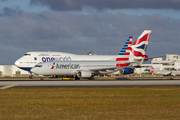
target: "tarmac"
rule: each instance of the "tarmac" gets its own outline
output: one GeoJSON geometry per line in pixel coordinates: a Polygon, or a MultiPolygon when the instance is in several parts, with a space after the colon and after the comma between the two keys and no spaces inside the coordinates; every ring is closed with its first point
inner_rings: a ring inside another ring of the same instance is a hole
{"type": "Polygon", "coordinates": [[[23,78],[4,78],[6,79],[1,78],[0,81],[0,89],[17,88],[26,88],[24,89],[33,88],[67,88],[86,87],[158,87],[180,87],[180,78],[169,77],[165,77],[159,78],[161,77],[153,78],[141,78],[137,77],[135,78],[117,77],[108,77],[106,78],[102,77],[100,78],[95,78],[95,80],[89,80],[85,79],[79,80],[75,80],[67,78],[66,79],[58,78],[45,78],[44,80],[40,80],[40,78],[31,79],[23,78]]]}

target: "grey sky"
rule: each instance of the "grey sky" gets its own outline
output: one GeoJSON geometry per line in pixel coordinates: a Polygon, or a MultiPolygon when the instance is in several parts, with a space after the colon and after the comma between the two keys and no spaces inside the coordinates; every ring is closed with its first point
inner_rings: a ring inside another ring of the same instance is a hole
{"type": "Polygon", "coordinates": [[[30,3],[32,5],[44,5],[48,6],[52,9],[57,10],[82,10],[83,7],[91,7],[95,8],[99,10],[108,9],[122,9],[127,8],[125,9],[144,8],[161,9],[180,9],[180,1],[178,0],[31,0],[30,3]]]}
{"type": "MultiPolygon", "coordinates": [[[[119,11],[113,12],[114,11],[109,12],[106,10],[101,10],[105,8],[110,8],[108,4],[100,5],[95,1],[91,1],[87,0],[87,2],[81,1],[83,2],[79,5],[92,6],[100,10],[96,10],[92,8],[83,8],[83,11],[73,10],[73,7],[63,8],[63,10],[52,8],[54,10],[45,10],[41,12],[27,12],[23,8],[21,4],[17,5],[4,6],[4,7],[0,9],[0,42],[1,40],[0,49],[0,54],[1,58],[0,60],[0,64],[14,64],[15,59],[16,60],[24,54],[29,51],[56,51],[73,53],[78,54],[83,54],[84,49],[100,54],[102,49],[104,54],[106,50],[108,54],[112,54],[110,55],[118,54],[128,36],[134,36],[133,43],[141,33],[146,29],[152,30],[150,41],[147,50],[147,55],[151,57],[152,56],[156,56],[168,54],[179,54],[180,38],[180,19],[176,19],[166,16],[159,14],[142,14],[141,16],[134,14],[127,14],[119,11]]],[[[44,0],[45,1],[39,0],[39,3],[36,3],[32,0],[28,3],[31,3],[31,7],[33,5],[44,5],[53,6],[55,3],[58,4],[58,1],[52,0],[48,1],[44,0]]],[[[175,9],[177,8],[172,5],[167,8],[175,9]]],[[[173,1],[171,4],[178,3],[178,1],[173,1]]],[[[164,4],[169,2],[169,0],[165,0],[164,4]]],[[[6,1],[2,2],[2,0],[0,0],[2,4],[7,2],[6,1]]],[[[159,5],[159,9],[164,8],[159,5]]],[[[114,1],[111,7],[115,8],[115,6],[113,7],[114,1]]],[[[176,10],[178,14],[179,10],[176,10]]],[[[75,2],[80,2],[79,0],[75,2]]],[[[63,5],[58,5],[60,7],[63,5]]],[[[72,5],[74,6],[74,2],[72,5]]],[[[66,7],[66,3],[64,6],[66,7]]]]}

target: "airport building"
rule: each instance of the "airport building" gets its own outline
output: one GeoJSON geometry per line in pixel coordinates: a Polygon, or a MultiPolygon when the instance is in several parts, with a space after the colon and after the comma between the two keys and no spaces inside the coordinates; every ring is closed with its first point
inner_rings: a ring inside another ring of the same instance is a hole
{"type": "Polygon", "coordinates": [[[144,67],[135,69],[135,74],[146,74],[148,73],[149,65],[152,65],[154,69],[162,71],[160,70],[180,70],[180,55],[176,54],[166,54],[166,58],[164,61],[163,58],[154,58],[151,62],[151,64],[145,64],[141,65],[144,67]]]}
{"type": "Polygon", "coordinates": [[[26,71],[20,69],[14,65],[1,65],[0,68],[0,77],[29,77],[29,74],[31,74],[26,71]]]}
{"type": "Polygon", "coordinates": [[[166,54],[166,60],[163,60],[163,58],[156,58],[151,61],[152,66],[156,69],[159,70],[180,70],[180,55],[176,54],[166,54]]]}

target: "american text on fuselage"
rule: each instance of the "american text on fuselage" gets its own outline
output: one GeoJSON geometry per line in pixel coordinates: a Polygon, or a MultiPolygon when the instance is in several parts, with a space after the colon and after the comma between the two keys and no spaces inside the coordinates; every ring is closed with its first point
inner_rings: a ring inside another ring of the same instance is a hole
{"type": "Polygon", "coordinates": [[[56,64],[55,68],[58,69],[80,69],[82,67],[78,64],[74,64],[68,63],[70,64],[56,64]]]}

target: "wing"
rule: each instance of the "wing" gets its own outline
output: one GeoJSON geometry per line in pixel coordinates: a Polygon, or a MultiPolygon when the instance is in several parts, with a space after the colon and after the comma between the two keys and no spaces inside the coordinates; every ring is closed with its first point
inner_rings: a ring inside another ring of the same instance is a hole
{"type": "Polygon", "coordinates": [[[106,74],[113,73],[119,71],[122,73],[123,73],[124,69],[130,69],[134,71],[134,68],[136,67],[132,66],[129,66],[125,67],[116,67],[106,68],[94,69],[90,69],[88,70],[95,74],[106,74]]]}

